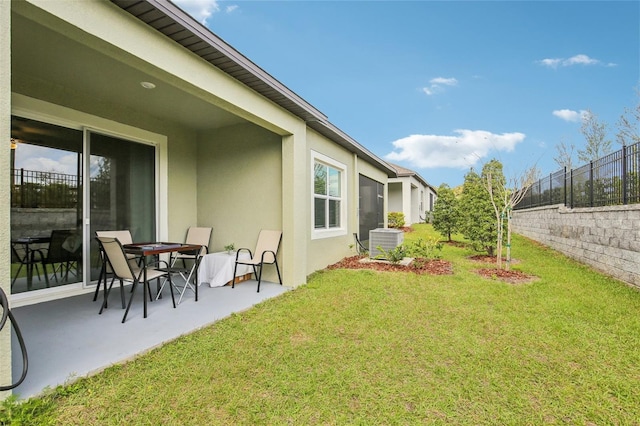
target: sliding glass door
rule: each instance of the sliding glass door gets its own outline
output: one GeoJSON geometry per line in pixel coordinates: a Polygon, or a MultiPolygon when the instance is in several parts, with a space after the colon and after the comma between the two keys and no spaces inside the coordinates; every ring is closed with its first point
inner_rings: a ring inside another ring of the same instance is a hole
{"type": "Polygon", "coordinates": [[[156,235],[156,158],[154,146],[127,140],[78,128],[74,129],[16,116],[12,118],[11,149],[11,254],[12,294],[69,285],[81,287],[98,279],[100,265],[94,235],[97,230],[130,230],[134,241],[153,241],[156,235]]]}
{"type": "Polygon", "coordinates": [[[91,243],[91,257],[90,280],[97,280],[99,275],[99,263],[97,243],[94,238],[96,231],[115,230],[130,230],[133,242],[155,241],[156,229],[155,198],[155,146],[140,144],[98,133],[88,132],[88,138],[91,153],[89,163],[90,186],[88,203],[91,243]]]}

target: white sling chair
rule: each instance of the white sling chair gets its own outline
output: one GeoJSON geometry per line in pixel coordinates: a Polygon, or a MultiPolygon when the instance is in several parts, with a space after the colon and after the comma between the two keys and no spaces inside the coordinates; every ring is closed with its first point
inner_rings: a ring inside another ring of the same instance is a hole
{"type": "MultiPolygon", "coordinates": [[[[125,311],[122,321],[124,323],[131,306],[134,297],[137,284],[141,282],[143,286],[146,286],[150,295],[151,293],[149,283],[150,280],[166,277],[169,279],[173,305],[174,309],[176,306],[171,278],[167,267],[163,269],[152,268],[150,264],[145,269],[134,266],[124,251],[121,243],[117,238],[109,237],[97,237],[109,266],[115,277],[120,281],[121,291],[121,298],[123,294],[123,281],[129,281],[133,283],[130,298],[125,311]]],[[[100,311],[100,314],[107,305],[107,299],[114,281],[105,292],[105,298],[100,311]]],[[[145,301],[145,317],[146,315],[146,298],[145,301]]],[[[167,262],[161,261],[158,263],[165,263],[167,262]]]]}
{"type": "Polygon", "coordinates": [[[240,264],[249,265],[253,267],[254,274],[258,282],[257,292],[259,292],[263,267],[266,264],[275,264],[276,269],[280,285],[282,285],[282,281],[277,261],[277,254],[281,240],[282,235],[282,231],[272,230],[261,230],[259,234],[255,250],[253,254],[249,248],[242,248],[237,251],[232,282],[232,288],[234,288],[237,265],[240,264]],[[252,259],[239,259],[239,255],[242,250],[248,251],[252,259]],[[259,273],[256,269],[259,268],[259,273]]]}

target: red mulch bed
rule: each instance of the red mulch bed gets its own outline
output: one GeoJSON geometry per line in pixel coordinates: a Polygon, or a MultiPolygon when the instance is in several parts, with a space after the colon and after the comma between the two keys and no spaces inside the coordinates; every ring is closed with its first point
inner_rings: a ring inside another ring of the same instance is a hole
{"type": "Polygon", "coordinates": [[[413,260],[408,266],[377,261],[365,262],[361,262],[361,259],[366,259],[366,256],[352,256],[344,259],[328,267],[327,269],[369,269],[381,271],[402,272],[412,272],[421,274],[444,275],[448,275],[453,273],[451,262],[445,260],[437,259],[428,260],[419,258],[413,260]]]}
{"type": "MultiPolygon", "coordinates": [[[[327,267],[327,269],[368,269],[380,271],[395,272],[412,272],[420,274],[443,275],[448,275],[453,274],[452,264],[448,261],[440,259],[414,259],[408,266],[377,261],[363,262],[360,260],[368,258],[365,256],[351,256],[327,267]]],[[[538,277],[529,275],[517,270],[511,270],[507,271],[503,269],[491,268],[484,268],[474,271],[484,277],[490,279],[496,279],[513,284],[521,284],[533,281],[538,277]]],[[[470,258],[474,260],[490,263],[495,263],[495,256],[477,255],[470,258]]]]}
{"type": "MultiPolygon", "coordinates": [[[[496,279],[513,284],[521,284],[531,282],[538,278],[516,270],[508,270],[493,268],[483,268],[475,271],[475,272],[484,277],[490,279],[496,279]]],[[[469,256],[471,260],[480,262],[496,264],[497,260],[496,256],[480,255],[469,256]]],[[[512,259],[510,264],[519,263],[519,261],[512,259]]],[[[503,262],[507,262],[505,258],[502,258],[503,262]]]]}
{"type": "Polygon", "coordinates": [[[484,277],[490,279],[497,279],[508,283],[515,284],[520,284],[527,283],[533,281],[537,279],[537,277],[526,274],[520,271],[514,270],[508,270],[493,268],[485,268],[474,271],[484,277]]]}

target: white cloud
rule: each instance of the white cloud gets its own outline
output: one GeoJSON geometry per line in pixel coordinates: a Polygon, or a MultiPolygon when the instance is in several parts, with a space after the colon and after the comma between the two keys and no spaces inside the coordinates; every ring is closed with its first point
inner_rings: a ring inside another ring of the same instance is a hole
{"type": "Polygon", "coordinates": [[[573,56],[569,58],[548,58],[536,61],[541,65],[551,68],[558,68],[559,66],[566,67],[576,65],[601,65],[611,67],[617,65],[613,63],[609,63],[605,64],[601,61],[597,59],[592,58],[584,54],[579,54],[573,56]]]}
{"type": "Polygon", "coordinates": [[[563,65],[567,66],[579,64],[582,65],[594,65],[600,63],[600,61],[591,58],[586,55],[582,54],[579,54],[567,59],[563,61],[563,65]]]}
{"type": "Polygon", "coordinates": [[[562,59],[544,59],[539,61],[537,61],[541,64],[548,67],[553,68],[557,68],[560,64],[562,61],[562,59]]]}
{"type": "Polygon", "coordinates": [[[220,11],[220,7],[217,0],[173,0],[176,5],[177,5],[194,18],[204,25],[207,25],[207,19],[215,13],[220,11]]]}
{"type": "Polygon", "coordinates": [[[430,96],[435,94],[444,90],[444,86],[455,86],[458,84],[458,80],[455,78],[450,78],[439,77],[429,80],[430,86],[425,87],[421,88],[424,93],[430,96]]]}
{"type": "Polygon", "coordinates": [[[230,5],[225,8],[226,13],[231,13],[237,9],[238,9],[239,6],[235,5],[230,5]]]}
{"type": "Polygon", "coordinates": [[[78,173],[78,154],[60,150],[23,143],[19,143],[15,153],[15,162],[16,168],[23,168],[28,170],[60,173],[74,175],[78,173]]]}
{"type": "Polygon", "coordinates": [[[458,136],[430,135],[411,135],[393,142],[394,150],[384,157],[390,161],[405,162],[415,168],[433,168],[444,167],[460,169],[465,169],[475,165],[479,161],[488,156],[491,150],[511,152],[516,145],[525,139],[525,134],[516,132],[512,133],[494,134],[488,131],[459,129],[453,132],[458,136]]]}
{"type": "Polygon", "coordinates": [[[585,116],[588,112],[584,110],[577,111],[566,109],[556,110],[551,114],[563,120],[571,122],[578,122],[582,121],[585,116]]]}

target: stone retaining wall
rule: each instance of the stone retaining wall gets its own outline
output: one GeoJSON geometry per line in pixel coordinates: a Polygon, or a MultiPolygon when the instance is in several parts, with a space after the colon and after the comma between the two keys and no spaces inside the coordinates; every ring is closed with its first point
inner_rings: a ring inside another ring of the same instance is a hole
{"type": "Polygon", "coordinates": [[[11,208],[11,238],[15,239],[23,237],[38,236],[49,236],[54,229],[76,229],[78,224],[77,213],[76,209],[70,209],[54,208],[48,209],[40,208],[36,209],[22,208],[11,208]]]}
{"type": "Polygon", "coordinates": [[[570,209],[562,205],[555,205],[515,211],[513,215],[512,230],[517,233],[549,246],[577,260],[636,287],[640,287],[640,205],[633,205],[590,208],[570,209]]]}

